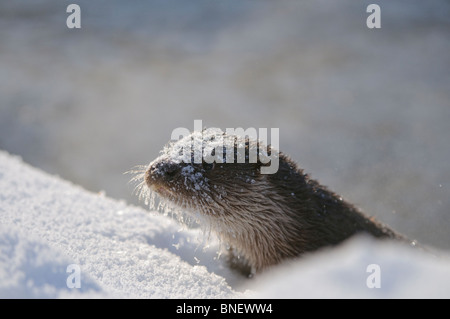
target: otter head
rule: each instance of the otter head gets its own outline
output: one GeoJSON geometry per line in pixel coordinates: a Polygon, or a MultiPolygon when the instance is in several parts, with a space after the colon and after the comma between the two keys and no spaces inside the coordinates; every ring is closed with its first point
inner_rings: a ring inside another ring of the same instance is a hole
{"type": "MultiPolygon", "coordinates": [[[[284,210],[285,197],[292,196],[290,191],[285,194],[277,190],[273,182],[277,175],[261,174],[261,168],[270,165],[268,158],[283,161],[285,157],[256,141],[237,136],[226,135],[222,131],[213,129],[195,132],[178,141],[170,143],[162,150],[161,155],[149,164],[144,175],[145,185],[163,199],[193,214],[204,226],[209,227],[224,241],[232,247],[236,255],[243,256],[255,272],[268,264],[278,263],[286,255],[291,255],[292,244],[283,242],[290,227],[294,224],[289,213],[284,210]]],[[[282,165],[279,170],[284,170],[282,165]]]]}
{"type": "Polygon", "coordinates": [[[206,129],[201,132],[196,132],[178,141],[170,143],[163,149],[160,156],[150,163],[145,172],[145,182],[149,189],[155,192],[163,198],[185,209],[198,212],[204,216],[226,216],[232,210],[238,210],[243,205],[248,204],[248,194],[261,192],[256,188],[263,183],[256,182],[264,178],[260,168],[265,165],[259,159],[258,152],[266,154],[267,148],[263,148],[259,143],[236,136],[230,136],[217,129],[206,129]]]}

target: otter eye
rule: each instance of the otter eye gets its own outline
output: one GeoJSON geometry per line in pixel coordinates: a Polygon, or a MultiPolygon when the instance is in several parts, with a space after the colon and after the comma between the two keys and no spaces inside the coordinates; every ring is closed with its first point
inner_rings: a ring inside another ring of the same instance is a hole
{"type": "Polygon", "coordinates": [[[203,164],[203,168],[207,171],[213,170],[215,167],[215,162],[211,163],[208,163],[204,162],[203,164]]]}

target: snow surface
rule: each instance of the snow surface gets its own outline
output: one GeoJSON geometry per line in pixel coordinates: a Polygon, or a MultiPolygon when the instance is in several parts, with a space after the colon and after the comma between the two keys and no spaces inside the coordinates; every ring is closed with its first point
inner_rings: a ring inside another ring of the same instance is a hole
{"type": "Polygon", "coordinates": [[[252,289],[259,292],[253,296],[259,298],[301,298],[435,298],[450,298],[450,260],[446,257],[438,257],[429,252],[419,251],[413,248],[397,244],[376,241],[370,238],[362,237],[355,237],[341,247],[333,250],[330,248],[291,265],[284,265],[267,275],[262,276],[257,284],[252,289]],[[367,281],[374,272],[368,266],[375,265],[379,266],[379,288],[368,288],[367,281]]]}
{"type": "MultiPolygon", "coordinates": [[[[56,177],[48,175],[23,163],[19,159],[0,152],[0,219],[1,223],[0,258],[0,297],[65,297],[73,293],[66,287],[66,280],[70,273],[66,273],[67,266],[71,264],[81,265],[82,289],[74,293],[95,296],[146,298],[202,298],[215,297],[226,298],[235,296],[236,292],[231,289],[223,277],[214,274],[205,267],[198,264],[195,258],[214,261],[216,248],[203,252],[202,235],[193,230],[180,230],[180,226],[168,217],[149,212],[141,208],[128,206],[123,202],[108,198],[101,194],[90,193],[56,177]]],[[[220,263],[214,263],[213,270],[220,273],[220,263]]]]}
{"type": "Polygon", "coordinates": [[[109,198],[101,193],[91,193],[78,186],[23,163],[21,159],[0,150],[0,298],[253,298],[305,298],[328,297],[351,298],[450,298],[450,261],[447,256],[438,257],[433,254],[397,244],[377,242],[363,237],[354,239],[341,247],[317,253],[290,264],[281,266],[250,280],[239,277],[224,266],[224,258],[217,258],[218,244],[212,237],[206,241],[201,233],[194,229],[183,229],[169,217],[109,198]],[[378,264],[381,270],[381,288],[368,288],[365,281],[369,275],[366,271],[369,264],[378,264]],[[67,266],[79,265],[81,272],[81,288],[68,288],[67,281],[72,272],[67,272],[67,266]]]}

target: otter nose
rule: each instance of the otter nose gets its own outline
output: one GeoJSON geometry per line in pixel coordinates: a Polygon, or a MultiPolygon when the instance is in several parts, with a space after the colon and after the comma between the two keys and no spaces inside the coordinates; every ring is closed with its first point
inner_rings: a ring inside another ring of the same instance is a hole
{"type": "Polygon", "coordinates": [[[178,168],[177,164],[171,161],[159,161],[161,162],[152,163],[149,168],[148,171],[151,175],[158,176],[162,177],[162,176],[166,177],[170,177],[174,175],[178,168]]]}
{"type": "Polygon", "coordinates": [[[176,172],[178,167],[177,164],[169,161],[163,163],[160,168],[163,174],[164,174],[167,176],[173,176],[175,172],[176,172]]]}

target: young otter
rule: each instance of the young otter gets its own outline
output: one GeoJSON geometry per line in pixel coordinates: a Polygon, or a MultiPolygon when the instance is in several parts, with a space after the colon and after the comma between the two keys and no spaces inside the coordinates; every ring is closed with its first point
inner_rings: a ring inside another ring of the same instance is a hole
{"type": "Polygon", "coordinates": [[[236,136],[231,139],[221,131],[213,130],[204,130],[167,145],[158,157],[145,168],[134,172],[139,174],[133,179],[141,182],[138,186],[141,196],[148,198],[151,190],[175,205],[192,213],[202,223],[214,231],[222,241],[230,246],[230,260],[233,266],[244,272],[255,273],[280,262],[326,246],[335,245],[357,233],[365,232],[379,238],[404,238],[388,227],[364,215],[355,207],[305,174],[289,157],[282,153],[278,153],[279,167],[277,173],[264,175],[259,172],[264,165],[259,159],[256,163],[250,163],[248,153],[252,150],[271,152],[270,148],[258,142],[236,136]],[[216,162],[208,164],[204,159],[198,163],[194,159],[195,150],[200,149],[213,157],[218,149],[216,145],[223,146],[223,153],[217,155],[216,162]],[[245,163],[238,163],[238,145],[245,145],[245,163]],[[234,154],[234,161],[226,162],[225,153],[232,150],[234,154]],[[224,144],[214,144],[219,140],[224,144]],[[221,158],[225,163],[219,163],[221,158]]]}

